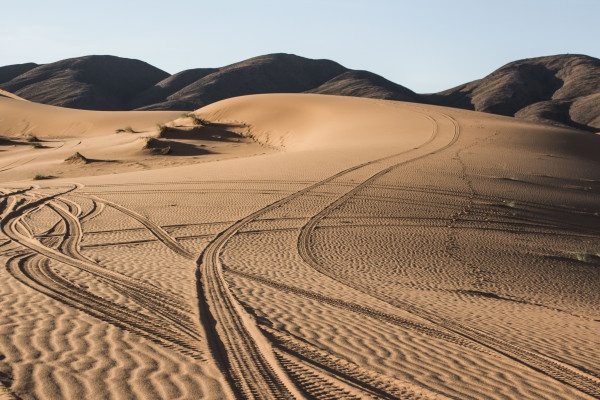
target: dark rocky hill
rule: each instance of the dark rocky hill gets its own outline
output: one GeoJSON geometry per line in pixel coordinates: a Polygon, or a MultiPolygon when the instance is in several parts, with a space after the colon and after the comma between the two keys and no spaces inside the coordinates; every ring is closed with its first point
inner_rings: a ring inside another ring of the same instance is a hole
{"type": "Polygon", "coordinates": [[[180,105],[176,97],[171,98],[173,95],[187,86],[192,84],[208,75],[218,71],[218,68],[197,68],[183,71],[170,76],[164,79],[137,95],[130,101],[129,105],[130,109],[143,108],[153,104],[155,109],[164,110],[185,110],[190,108],[185,106],[185,101],[180,105]]]}
{"type": "Polygon", "coordinates": [[[0,68],[0,84],[7,82],[20,75],[25,73],[30,70],[38,66],[38,64],[32,63],[27,63],[23,64],[18,64],[5,66],[0,68]]]}
{"type": "Polygon", "coordinates": [[[93,110],[127,110],[129,102],[134,96],[154,85],[158,81],[167,78],[169,74],[142,61],[111,56],[86,56],[38,66],[30,69],[6,82],[0,84],[0,89],[6,90],[31,101],[65,107],[93,110]]]}
{"type": "Polygon", "coordinates": [[[421,97],[409,89],[394,83],[376,74],[367,71],[353,70],[349,70],[329,80],[318,87],[307,92],[312,93],[351,96],[414,102],[422,102],[421,97]]]}
{"type": "Polygon", "coordinates": [[[142,109],[195,109],[222,99],[244,95],[264,93],[298,93],[307,91],[317,87],[336,76],[349,70],[331,60],[315,60],[288,54],[271,54],[253,58],[237,63],[223,67],[199,79],[167,97],[166,102],[151,104],[142,109]]]}
{"type": "Polygon", "coordinates": [[[600,60],[584,55],[556,55],[515,61],[504,66],[484,78],[439,93],[423,96],[424,100],[429,103],[517,117],[536,122],[567,126],[589,130],[600,130],[600,60]]]}
{"type": "Polygon", "coordinates": [[[418,94],[371,72],[350,70],[333,61],[309,59],[290,54],[279,53],[260,56],[219,68],[205,68],[191,69],[171,75],[141,61],[109,56],[90,56],[70,59],[44,65],[23,64],[0,67],[0,88],[32,101],[66,107],[102,110],[192,110],[229,97],[263,93],[314,93],[363,97],[433,104],[518,117],[532,121],[596,131],[600,130],[600,60],[584,55],[560,55],[519,60],[508,64],[481,79],[435,94],[418,94]]]}

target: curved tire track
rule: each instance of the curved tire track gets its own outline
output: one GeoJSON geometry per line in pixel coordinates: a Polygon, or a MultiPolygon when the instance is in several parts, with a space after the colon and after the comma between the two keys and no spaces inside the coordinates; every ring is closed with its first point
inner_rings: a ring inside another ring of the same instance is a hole
{"type": "Polygon", "coordinates": [[[7,269],[12,276],[29,287],[58,301],[118,327],[146,338],[165,347],[177,347],[182,353],[197,359],[203,359],[203,351],[198,345],[200,339],[192,337],[185,332],[173,328],[173,324],[162,319],[136,313],[126,307],[95,295],[57,274],[49,265],[48,259],[38,254],[29,254],[12,257],[7,264],[7,269]]]}
{"type": "Polygon", "coordinates": [[[215,339],[211,346],[215,355],[234,390],[241,398],[286,398],[292,395],[303,397],[290,380],[278,361],[274,352],[249,315],[242,308],[229,289],[223,275],[223,270],[219,257],[223,248],[228,241],[249,223],[268,212],[308,193],[313,190],[353,171],[421,149],[434,141],[437,137],[437,125],[434,120],[427,116],[433,124],[434,129],[430,138],[418,147],[351,167],[296,192],[253,213],[238,221],[215,237],[205,249],[198,260],[199,299],[205,300],[199,304],[205,311],[200,314],[213,319],[207,319],[204,324],[208,330],[208,336],[215,339]]]}
{"type": "Polygon", "coordinates": [[[136,220],[146,227],[154,236],[174,252],[188,259],[195,259],[195,255],[183,247],[161,227],[139,214],[133,211],[113,202],[93,196],[86,196],[89,198],[97,202],[102,203],[115,209],[127,215],[136,220]]]}
{"type": "Polygon", "coordinates": [[[439,316],[408,302],[402,301],[382,293],[375,292],[358,282],[344,278],[330,271],[317,260],[311,249],[311,236],[318,224],[328,215],[354,196],[362,189],[380,177],[403,165],[423,158],[446,149],[455,143],[460,133],[459,125],[452,117],[439,113],[452,121],[455,131],[454,139],[445,146],[433,152],[400,163],[385,169],[372,176],[330,204],[319,213],[312,217],[302,229],[298,241],[298,251],[305,263],[324,275],[345,285],[413,314],[445,329],[461,336],[557,380],[593,397],[600,398],[600,381],[592,376],[583,372],[572,366],[532,352],[509,343],[481,331],[461,325],[450,320],[439,316]]]}
{"type": "Polygon", "coordinates": [[[18,260],[13,259],[9,266],[9,272],[23,283],[62,302],[80,309],[92,315],[147,337],[150,336],[154,341],[170,347],[174,344],[181,348],[183,353],[198,358],[202,358],[199,344],[203,341],[197,331],[198,326],[188,304],[177,296],[166,292],[156,287],[103,268],[82,255],[79,250],[79,245],[82,235],[81,227],[77,218],[59,205],[53,202],[54,195],[12,209],[0,223],[1,228],[5,235],[33,253],[18,260]],[[101,298],[59,276],[44,264],[49,258],[86,272],[123,294],[150,312],[150,316],[137,313],[113,302],[101,298]],[[24,235],[17,229],[24,215],[45,204],[59,214],[65,223],[66,228],[64,237],[58,241],[56,249],[44,246],[38,241],[24,235]],[[120,325],[115,321],[119,320],[125,321],[120,325]]]}

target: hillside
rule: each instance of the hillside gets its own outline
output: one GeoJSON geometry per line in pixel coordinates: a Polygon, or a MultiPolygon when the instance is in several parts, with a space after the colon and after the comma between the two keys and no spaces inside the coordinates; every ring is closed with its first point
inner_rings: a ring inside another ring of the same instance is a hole
{"type": "Polygon", "coordinates": [[[0,84],[0,88],[34,102],[64,107],[92,110],[127,110],[127,104],[133,96],[150,87],[158,81],[167,78],[169,74],[141,61],[111,56],[86,56],[68,59],[32,68],[6,82],[0,84]]]}
{"type": "Polygon", "coordinates": [[[423,96],[428,103],[522,118],[531,121],[572,127],[589,130],[600,130],[600,60],[583,55],[556,55],[515,61],[504,66],[483,78],[439,93],[423,96]]]}
{"type": "Polygon", "coordinates": [[[519,60],[508,64],[481,79],[433,94],[419,94],[368,71],[351,70],[331,60],[316,60],[289,54],[278,53],[260,56],[222,67],[190,69],[171,75],[141,61],[108,56],[91,56],[76,58],[38,66],[32,63],[0,67],[0,88],[32,101],[66,107],[95,110],[192,110],[228,98],[253,94],[276,93],[313,93],[405,101],[452,107],[516,117],[534,122],[595,131],[600,130],[600,60],[584,55],[560,55],[519,60]]]}
{"type": "Polygon", "coordinates": [[[6,76],[5,82],[0,81],[0,88],[18,95],[29,100],[45,104],[84,109],[105,110],[190,110],[224,99],[243,95],[267,93],[300,93],[304,92],[410,101],[418,101],[418,96],[410,90],[369,72],[350,70],[330,60],[314,60],[290,54],[279,53],[261,56],[218,68],[199,68],[186,70],[170,76],[166,73],[140,61],[106,56],[90,56],[66,60],[40,66],[30,63],[31,69],[24,68],[23,73],[15,75],[18,66],[2,67],[6,69],[4,76],[0,68],[0,77],[6,76]]]}
{"type": "MultiPolygon", "coordinates": [[[[365,71],[356,71],[350,70],[330,60],[315,60],[288,54],[271,54],[254,58],[220,68],[211,73],[205,75],[175,92],[169,94],[168,89],[162,92],[167,95],[163,101],[150,104],[139,108],[146,110],[187,109],[197,108],[224,99],[243,95],[267,93],[300,93],[304,92],[339,95],[345,95],[374,98],[413,101],[417,100],[417,95],[408,89],[390,82],[379,76],[365,71]]],[[[166,87],[165,81],[155,87],[166,87]]],[[[134,104],[139,105],[144,100],[137,100],[134,104]]],[[[144,94],[140,99],[148,99],[144,94]]]]}

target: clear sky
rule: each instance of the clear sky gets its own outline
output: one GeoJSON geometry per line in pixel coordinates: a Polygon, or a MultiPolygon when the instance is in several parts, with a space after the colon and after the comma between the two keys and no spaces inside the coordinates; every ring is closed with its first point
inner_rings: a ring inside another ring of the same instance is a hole
{"type": "Polygon", "coordinates": [[[140,59],[172,74],[188,68],[221,66],[259,55],[278,52],[292,53],[306,57],[332,59],[349,68],[369,70],[418,92],[435,92],[482,77],[508,62],[524,58],[564,53],[580,53],[600,58],[600,0],[311,0],[288,1],[284,0],[215,0],[209,1],[175,0],[162,1],[152,0],[4,0],[1,5],[0,26],[0,66],[27,62],[46,63],[89,54],[107,54],[140,59]]]}

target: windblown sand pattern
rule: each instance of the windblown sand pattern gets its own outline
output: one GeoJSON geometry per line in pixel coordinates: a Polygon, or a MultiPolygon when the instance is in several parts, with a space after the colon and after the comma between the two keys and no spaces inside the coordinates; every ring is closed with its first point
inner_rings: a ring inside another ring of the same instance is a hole
{"type": "MultiPolygon", "coordinates": [[[[284,399],[600,399],[600,292],[600,194],[599,136],[577,131],[553,128],[480,113],[406,103],[316,95],[255,95],[225,100],[196,111],[197,116],[212,123],[211,131],[194,128],[173,141],[197,145],[222,128],[213,158],[168,162],[148,158],[126,143],[122,161],[106,167],[115,174],[86,176],[93,163],[60,171],[70,178],[19,182],[29,170],[30,152],[37,151],[46,171],[63,167],[56,149],[4,149],[11,158],[2,176],[0,244],[0,399],[142,399],[284,399]],[[145,162],[147,171],[135,171],[128,162],[145,162]]],[[[90,143],[105,133],[86,129],[60,141],[90,143]]],[[[12,111],[27,103],[7,98],[12,111]]],[[[108,158],[108,144],[98,154],[92,158],[108,158]]],[[[112,129],[110,112],[101,124],[112,129]]],[[[49,134],[39,139],[56,140],[49,134]]]]}

